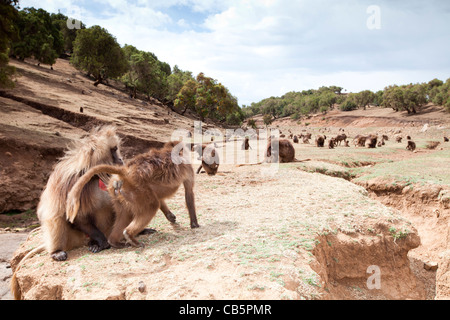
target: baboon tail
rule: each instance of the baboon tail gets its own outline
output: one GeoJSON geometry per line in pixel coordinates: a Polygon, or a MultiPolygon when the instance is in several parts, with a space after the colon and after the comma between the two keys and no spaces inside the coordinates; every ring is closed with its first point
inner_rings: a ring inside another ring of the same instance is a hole
{"type": "Polygon", "coordinates": [[[11,279],[10,287],[11,293],[12,293],[15,300],[21,300],[22,297],[21,292],[18,281],[17,280],[16,274],[26,260],[32,256],[41,252],[45,250],[45,245],[43,244],[27,253],[18,264],[15,270],[11,279]]]}
{"type": "Polygon", "coordinates": [[[96,175],[103,173],[112,174],[116,174],[122,177],[124,176],[125,171],[124,167],[113,166],[109,165],[99,165],[94,167],[89,170],[77,181],[68,194],[66,208],[66,217],[69,221],[69,222],[73,223],[78,213],[80,206],[80,199],[82,191],[85,185],[96,175]]]}
{"type": "Polygon", "coordinates": [[[299,160],[295,158],[293,162],[304,162],[311,161],[311,159],[307,159],[299,160]]]}

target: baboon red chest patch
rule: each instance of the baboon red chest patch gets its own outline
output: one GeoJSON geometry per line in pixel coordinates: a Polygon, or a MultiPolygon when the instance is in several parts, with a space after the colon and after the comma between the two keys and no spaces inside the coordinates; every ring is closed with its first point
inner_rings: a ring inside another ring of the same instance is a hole
{"type": "Polygon", "coordinates": [[[107,188],[103,181],[100,179],[99,180],[99,188],[104,191],[107,191],[107,188]]]}

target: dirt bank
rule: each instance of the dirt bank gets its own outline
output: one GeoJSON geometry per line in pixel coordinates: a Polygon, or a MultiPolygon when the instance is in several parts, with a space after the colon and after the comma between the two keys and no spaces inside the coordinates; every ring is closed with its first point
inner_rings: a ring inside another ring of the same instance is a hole
{"type": "Polygon", "coordinates": [[[381,178],[365,182],[357,182],[368,190],[372,198],[376,199],[386,205],[396,209],[417,228],[421,241],[421,245],[410,251],[409,255],[414,271],[418,277],[422,278],[424,282],[428,283],[428,294],[438,299],[450,299],[450,284],[449,280],[450,272],[449,266],[450,232],[450,190],[448,186],[429,184],[401,184],[381,178]],[[431,271],[429,266],[434,266],[431,271]],[[433,287],[436,292],[433,294],[433,287]]]}

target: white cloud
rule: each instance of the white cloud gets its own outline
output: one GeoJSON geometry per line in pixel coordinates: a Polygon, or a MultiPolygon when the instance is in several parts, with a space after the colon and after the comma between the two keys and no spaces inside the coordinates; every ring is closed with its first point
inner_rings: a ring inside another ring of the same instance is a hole
{"type": "MultiPolygon", "coordinates": [[[[450,27],[450,4],[445,1],[434,0],[426,3],[416,0],[406,2],[381,0],[375,3],[371,0],[358,1],[292,0],[178,0],[128,1],[99,0],[88,2],[76,2],[83,10],[83,22],[88,25],[99,24],[115,36],[121,44],[131,44],[142,50],[153,52],[162,60],[196,74],[200,72],[217,79],[229,88],[242,104],[248,104],[272,95],[281,95],[288,91],[315,88],[325,85],[339,85],[351,92],[365,89],[378,90],[389,84],[427,81],[435,77],[445,80],[450,74],[450,45],[448,41],[448,31],[450,27]],[[367,8],[374,4],[380,7],[381,29],[371,30],[367,29],[367,8]]],[[[44,1],[21,0],[21,6],[25,7],[27,3],[55,12],[63,5],[75,5],[75,1],[66,0],[44,1]]]]}

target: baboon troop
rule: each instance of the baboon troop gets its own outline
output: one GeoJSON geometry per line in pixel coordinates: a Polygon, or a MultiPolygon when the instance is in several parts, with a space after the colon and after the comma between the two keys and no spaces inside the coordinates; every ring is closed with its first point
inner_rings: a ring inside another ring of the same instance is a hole
{"type": "Polygon", "coordinates": [[[90,169],[78,180],[69,193],[67,201],[66,216],[70,222],[74,222],[80,213],[80,198],[84,187],[95,175],[104,174],[115,174],[114,178],[110,180],[107,186],[116,214],[116,218],[108,239],[110,245],[117,248],[121,248],[128,244],[138,248],[144,246],[134,238],[148,225],[159,209],[161,209],[169,221],[174,223],[176,218],[164,201],[173,196],[181,184],[184,184],[186,205],[189,213],[191,228],[198,228],[193,188],[195,175],[192,166],[182,161],[178,164],[173,163],[172,155],[177,155],[176,142],[169,142],[161,150],[152,149],[129,160],[125,166],[98,165],[90,169]]]}
{"type": "MultiPolygon", "coordinates": [[[[87,244],[90,251],[96,253],[111,247],[122,248],[128,245],[135,247],[144,247],[135,237],[149,228],[145,229],[160,209],[170,223],[176,223],[176,217],[170,210],[165,201],[173,196],[183,184],[186,207],[189,213],[191,228],[198,228],[194,191],[195,176],[203,170],[211,177],[217,174],[220,161],[216,148],[220,148],[214,142],[206,144],[188,144],[176,141],[167,143],[160,149],[152,149],[135,157],[124,163],[120,151],[121,141],[114,126],[103,126],[95,128],[86,136],[75,142],[55,166],[41,195],[37,210],[37,214],[42,227],[44,244],[28,252],[17,267],[16,272],[25,260],[33,254],[47,250],[53,260],[62,261],[67,259],[67,251],[87,244]],[[202,163],[195,172],[184,151],[195,151],[202,163]]],[[[294,145],[287,139],[269,138],[266,148],[262,145],[266,163],[302,162],[295,158],[294,145]]],[[[369,134],[355,136],[352,143],[357,147],[375,148],[383,146],[389,139],[388,135],[369,134]]],[[[329,133],[328,148],[339,152],[338,146],[343,142],[345,147],[350,147],[349,138],[342,127],[334,138],[329,133]]],[[[301,138],[304,144],[309,144],[312,133],[293,134],[289,129],[289,138],[297,145],[301,138]]],[[[11,290],[16,298],[20,298],[20,290],[14,273],[11,283],[11,290]]],[[[316,147],[323,148],[327,139],[326,134],[316,134],[315,139],[316,147]]],[[[406,150],[412,151],[416,150],[416,145],[408,135],[406,150]]],[[[251,150],[249,136],[245,137],[241,146],[242,150],[251,150]]],[[[397,134],[394,141],[401,143],[403,138],[397,134]]],[[[303,149],[310,146],[295,146],[303,149]]],[[[260,138],[258,134],[250,138],[260,138]]],[[[444,136],[444,141],[449,142],[448,138],[444,136]]],[[[79,110],[83,114],[83,106],[79,110]]]]}
{"type": "Polygon", "coordinates": [[[416,145],[415,142],[411,141],[413,140],[408,140],[406,149],[410,151],[414,151],[416,149],[416,145]]]}

